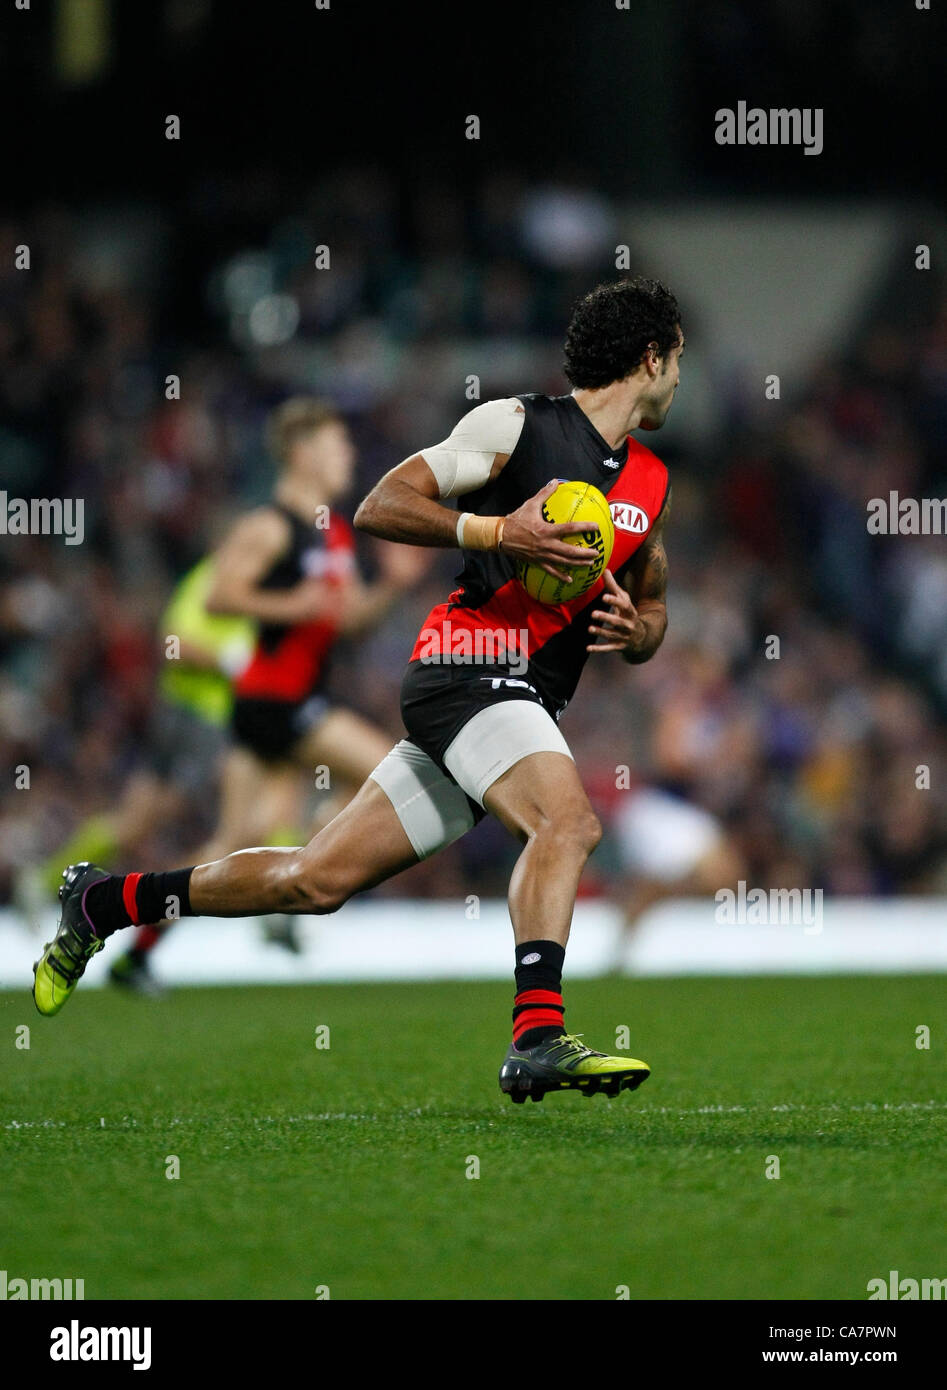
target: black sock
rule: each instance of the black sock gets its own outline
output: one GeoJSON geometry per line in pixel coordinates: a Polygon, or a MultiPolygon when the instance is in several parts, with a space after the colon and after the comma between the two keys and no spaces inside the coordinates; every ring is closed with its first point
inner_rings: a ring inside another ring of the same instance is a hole
{"type": "Polygon", "coordinates": [[[564,947],[554,941],[539,940],[516,945],[516,993],[513,1012],[513,1036],[516,1047],[523,1051],[563,1032],[564,1007],[561,995],[561,978],[565,954],[564,947]]]}
{"type": "Polygon", "coordinates": [[[191,915],[189,884],[194,865],[187,868],[161,873],[147,873],[112,876],[91,886],[86,893],[86,909],[99,937],[106,938],[117,930],[128,926],[155,923],[169,917],[173,919],[191,915]]]}

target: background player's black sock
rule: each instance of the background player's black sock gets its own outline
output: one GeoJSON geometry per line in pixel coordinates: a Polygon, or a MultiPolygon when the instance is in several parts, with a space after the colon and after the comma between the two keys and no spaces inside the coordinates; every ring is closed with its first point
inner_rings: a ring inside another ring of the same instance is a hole
{"type": "Polygon", "coordinates": [[[170,916],[175,919],[190,915],[189,884],[194,865],[187,868],[161,873],[147,873],[112,876],[89,887],[86,896],[86,908],[99,936],[104,939],[117,930],[133,924],[156,923],[170,916]]]}
{"type": "Polygon", "coordinates": [[[561,978],[565,954],[564,947],[555,942],[541,939],[516,945],[516,993],[513,1012],[513,1040],[519,1050],[524,1050],[563,1032],[564,1007],[561,995],[561,978]]]}

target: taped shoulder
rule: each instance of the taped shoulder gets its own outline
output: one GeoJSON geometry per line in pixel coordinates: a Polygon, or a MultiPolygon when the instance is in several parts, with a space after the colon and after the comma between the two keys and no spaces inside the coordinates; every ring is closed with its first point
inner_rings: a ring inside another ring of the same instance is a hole
{"type": "Polygon", "coordinates": [[[525,408],[515,396],[482,403],[463,416],[449,437],[440,444],[420,451],[438,483],[439,495],[443,498],[459,496],[482,487],[488,481],[497,455],[510,456],[516,447],[525,421],[525,408]]]}

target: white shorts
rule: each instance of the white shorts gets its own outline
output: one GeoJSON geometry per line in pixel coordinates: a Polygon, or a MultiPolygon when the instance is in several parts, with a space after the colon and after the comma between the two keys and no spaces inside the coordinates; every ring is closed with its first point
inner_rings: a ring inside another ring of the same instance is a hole
{"type": "Polygon", "coordinates": [[[660,790],[648,787],[630,792],[619,810],[614,823],[625,868],[638,876],[665,883],[672,883],[689,877],[707,854],[723,842],[722,830],[714,817],[698,806],[660,790]]]}
{"type": "Polygon", "coordinates": [[[428,755],[407,738],[398,743],[370,774],[389,798],[419,859],[427,858],[471,829],[478,819],[470,801],[482,807],[485,792],[504,773],[526,756],[540,752],[555,752],[573,758],[567,744],[553,719],[540,704],[525,700],[504,700],[481,710],[465,724],[444,752],[444,762],[450,775],[446,775],[428,755]]]}

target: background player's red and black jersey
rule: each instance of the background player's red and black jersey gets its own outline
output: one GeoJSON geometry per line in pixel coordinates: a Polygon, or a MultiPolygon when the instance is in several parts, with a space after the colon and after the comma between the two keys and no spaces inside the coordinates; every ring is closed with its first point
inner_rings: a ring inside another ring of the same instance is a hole
{"type": "MultiPolygon", "coordinates": [[[[301,702],[318,689],[326,677],[330,652],[339,632],[335,619],[322,618],[301,624],[261,624],[254,654],[233,688],[238,699],[301,702]]],[[[332,585],[343,586],[354,574],[354,542],[352,530],[346,521],[331,511],[328,526],[322,527],[307,523],[284,506],[276,506],[292,527],[290,547],[263,578],[259,587],[270,590],[292,589],[305,578],[316,578],[332,585]]]]}
{"type": "MultiPolygon", "coordinates": [[[[615,529],[614,547],[609,567],[621,583],[633,557],[649,535],[665,503],[668,489],[668,469],[648,448],[629,436],[618,451],[612,451],[572,396],[551,397],[533,394],[519,396],[526,414],[518,445],[497,478],[459,500],[462,509],[481,515],[508,515],[554,478],[592,483],[607,496],[615,529]]],[[[515,577],[513,559],[501,552],[466,551],[458,588],[426,618],[410,661],[437,661],[436,651],[447,666],[461,630],[528,631],[528,673],[524,675],[553,713],[559,714],[573,695],[587,657],[588,625],[605,583],[600,579],[581,597],[560,605],[543,604],[531,598],[515,577]]]]}

